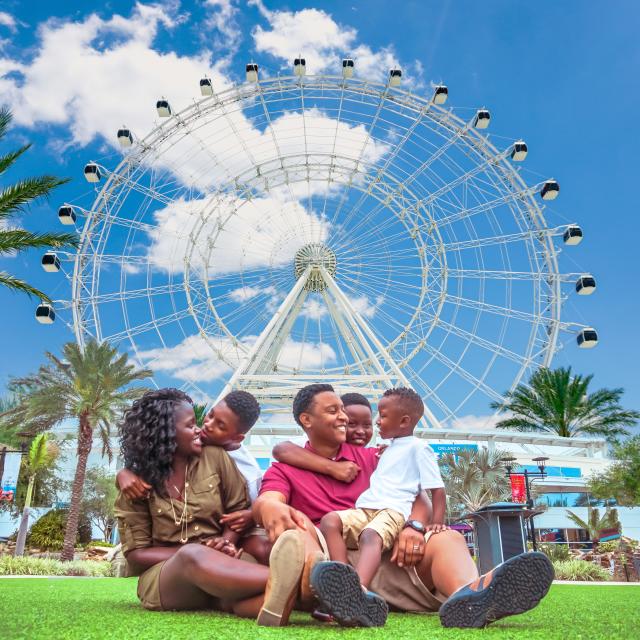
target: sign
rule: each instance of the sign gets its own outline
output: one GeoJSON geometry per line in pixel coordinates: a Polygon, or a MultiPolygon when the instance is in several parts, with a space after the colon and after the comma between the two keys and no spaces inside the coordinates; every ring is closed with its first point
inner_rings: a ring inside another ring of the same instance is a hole
{"type": "Polygon", "coordinates": [[[16,492],[18,477],[22,455],[23,454],[13,452],[11,453],[6,453],[4,464],[4,472],[1,480],[0,495],[0,500],[8,501],[12,501],[16,492]]]}
{"type": "Polygon", "coordinates": [[[463,451],[478,451],[478,445],[474,444],[459,444],[453,443],[451,444],[430,444],[431,447],[436,455],[439,457],[446,454],[452,454],[456,455],[463,451]]]}
{"type": "Polygon", "coordinates": [[[510,478],[511,486],[512,501],[518,503],[526,503],[526,493],[525,478],[524,474],[511,474],[510,478]]]}
{"type": "Polygon", "coordinates": [[[596,538],[597,542],[603,542],[620,539],[621,535],[620,531],[618,527],[609,528],[598,531],[596,538]]]}

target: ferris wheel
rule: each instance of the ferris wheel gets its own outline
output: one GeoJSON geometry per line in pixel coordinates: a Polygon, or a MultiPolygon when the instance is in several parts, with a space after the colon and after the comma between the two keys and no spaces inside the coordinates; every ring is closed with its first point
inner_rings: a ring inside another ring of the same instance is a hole
{"type": "Polygon", "coordinates": [[[57,312],[73,329],[80,345],[90,337],[109,341],[155,372],[156,385],[178,384],[200,398],[213,399],[233,387],[252,391],[264,406],[263,416],[290,412],[291,400],[299,386],[316,381],[331,381],[340,392],[358,391],[375,400],[389,386],[412,385],[426,401],[426,425],[436,427],[468,413],[477,413],[540,366],[548,366],[568,333],[585,349],[599,340],[593,328],[561,319],[562,304],[569,295],[593,293],[596,282],[590,273],[561,273],[560,252],[583,239],[580,226],[551,221],[546,205],[560,193],[553,178],[526,183],[520,168],[529,151],[524,140],[494,144],[485,133],[491,119],[489,110],[449,109],[447,86],[435,86],[427,97],[402,88],[402,70],[391,69],[386,83],[356,77],[354,60],[343,60],[341,74],[308,76],[304,58],[295,59],[292,76],[262,79],[257,64],[246,65],[246,82],[217,92],[207,76],[200,81],[201,98],[179,112],[166,96],[157,100],[158,125],[142,139],[124,125],[116,134],[124,155],[115,169],[93,160],[83,169],[86,179],[97,186],[94,204],[66,203],[58,210],[61,223],[79,226],[81,240],[77,253],[50,252],[42,258],[45,270],[64,271],[71,283],[71,299],[38,306],[37,319],[51,323],[57,312]]]}

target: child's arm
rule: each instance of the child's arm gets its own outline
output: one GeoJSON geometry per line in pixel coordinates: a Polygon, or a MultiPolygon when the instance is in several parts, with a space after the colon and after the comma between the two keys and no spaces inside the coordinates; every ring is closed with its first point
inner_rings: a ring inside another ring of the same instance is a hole
{"type": "Polygon", "coordinates": [[[448,529],[449,528],[445,525],[446,503],[446,493],[443,487],[430,489],[433,508],[433,515],[432,522],[427,527],[427,531],[433,531],[435,534],[448,529]]]}
{"type": "Polygon", "coordinates": [[[278,443],[274,448],[272,454],[276,460],[290,465],[296,467],[327,475],[335,479],[345,483],[350,483],[355,479],[360,471],[360,467],[352,461],[337,461],[329,460],[291,442],[287,442],[278,443]]]}
{"type": "Polygon", "coordinates": [[[134,473],[126,468],[119,471],[116,475],[116,484],[128,500],[136,500],[148,497],[151,486],[134,473]]]}

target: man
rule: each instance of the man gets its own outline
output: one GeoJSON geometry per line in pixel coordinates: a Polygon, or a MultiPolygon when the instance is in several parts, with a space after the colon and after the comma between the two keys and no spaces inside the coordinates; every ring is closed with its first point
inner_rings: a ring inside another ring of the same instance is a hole
{"type": "MultiPolygon", "coordinates": [[[[523,554],[501,565],[480,578],[462,535],[450,530],[424,533],[425,517],[416,517],[417,502],[391,554],[386,554],[370,588],[395,608],[406,611],[439,611],[443,626],[481,627],[497,619],[532,609],[546,594],[553,579],[553,568],[544,554],[523,554]]],[[[254,519],[263,525],[272,541],[289,529],[305,530],[307,549],[326,549],[321,535],[314,526],[324,514],[336,509],[353,508],[360,493],[365,490],[376,463],[364,449],[345,444],[347,420],[341,401],[330,385],[316,384],[301,389],[294,400],[293,415],[308,437],[307,448],[328,459],[353,461],[361,470],[352,484],[342,483],[328,476],[276,462],[264,475],[260,496],[253,506],[254,519]]],[[[326,608],[339,619],[366,626],[380,624],[380,611],[359,586],[358,580],[345,575],[345,564],[321,562],[311,573],[319,579],[313,585],[326,608]],[[339,611],[331,610],[333,602],[339,602],[339,611]]],[[[351,564],[357,559],[358,549],[348,553],[351,564]]]]}

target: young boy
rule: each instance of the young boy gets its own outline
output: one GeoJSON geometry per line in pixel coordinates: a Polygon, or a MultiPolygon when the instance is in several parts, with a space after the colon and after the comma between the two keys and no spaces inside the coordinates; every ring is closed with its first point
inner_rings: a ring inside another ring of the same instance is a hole
{"type": "Polygon", "coordinates": [[[424,405],[418,394],[407,387],[386,390],[378,406],[379,417],[377,423],[382,439],[392,439],[391,443],[381,455],[379,464],[371,477],[370,486],[357,500],[355,509],[328,513],[321,519],[320,528],[325,537],[332,560],[348,563],[347,548],[360,549],[360,555],[355,568],[363,587],[367,589],[380,564],[383,551],[391,549],[400,531],[406,526],[414,526],[409,519],[413,502],[421,490],[430,490],[433,504],[433,522],[425,529],[436,532],[443,530],[446,505],[446,497],[436,458],[429,446],[412,435],[424,412],[424,405]]]}
{"type": "MultiPolygon", "coordinates": [[[[250,498],[252,502],[256,499],[259,489],[262,476],[262,471],[254,458],[242,443],[247,433],[254,425],[260,415],[260,407],[254,396],[246,391],[236,390],[228,394],[210,410],[205,419],[201,433],[202,444],[223,447],[235,463],[246,482],[250,498]]],[[[248,531],[255,525],[250,508],[223,515],[219,522],[238,534],[249,532],[243,548],[260,561],[268,562],[268,549],[248,531]]],[[[133,500],[147,497],[150,486],[138,476],[127,469],[121,469],[117,475],[117,484],[127,499],[133,500]]]]}

